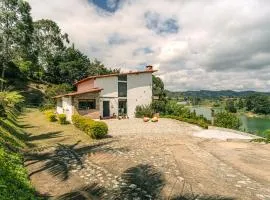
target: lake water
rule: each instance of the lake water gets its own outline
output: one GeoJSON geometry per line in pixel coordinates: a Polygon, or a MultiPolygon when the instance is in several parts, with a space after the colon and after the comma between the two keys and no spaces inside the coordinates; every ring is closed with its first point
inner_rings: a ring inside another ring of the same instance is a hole
{"type": "MultiPolygon", "coordinates": [[[[250,132],[260,132],[270,129],[270,119],[266,118],[258,118],[248,117],[245,115],[240,115],[239,117],[242,123],[241,130],[244,130],[250,132]]],[[[195,110],[197,115],[202,115],[205,117],[209,120],[211,120],[211,108],[207,107],[199,106],[190,107],[191,112],[192,111],[195,110]]],[[[219,112],[223,110],[222,108],[214,108],[215,112],[215,113],[219,112]]]]}

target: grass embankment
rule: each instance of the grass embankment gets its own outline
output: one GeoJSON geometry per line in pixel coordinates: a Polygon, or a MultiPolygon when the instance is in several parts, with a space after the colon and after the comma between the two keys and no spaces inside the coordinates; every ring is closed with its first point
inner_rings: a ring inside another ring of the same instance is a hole
{"type": "Polygon", "coordinates": [[[9,116],[6,118],[0,118],[0,200],[26,200],[24,199],[33,200],[41,199],[36,196],[35,189],[31,186],[26,169],[24,167],[23,162],[22,149],[27,146],[26,142],[27,134],[25,133],[17,122],[15,116],[9,116]]]}

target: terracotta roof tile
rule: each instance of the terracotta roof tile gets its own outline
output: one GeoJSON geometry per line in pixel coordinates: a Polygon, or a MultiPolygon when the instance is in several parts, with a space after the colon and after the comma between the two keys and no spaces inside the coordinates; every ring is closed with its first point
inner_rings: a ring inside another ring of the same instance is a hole
{"type": "Polygon", "coordinates": [[[68,96],[74,96],[87,93],[101,92],[99,91],[103,90],[103,88],[91,88],[93,89],[77,92],[79,91],[75,92],[69,93],[61,95],[59,95],[52,98],[58,98],[68,96]]]}
{"type": "Polygon", "coordinates": [[[137,71],[122,73],[118,73],[110,74],[102,75],[90,76],[74,83],[74,85],[78,85],[78,84],[88,80],[91,79],[100,78],[109,77],[123,75],[135,74],[148,73],[153,73],[159,70],[146,70],[144,71],[137,71]]]}

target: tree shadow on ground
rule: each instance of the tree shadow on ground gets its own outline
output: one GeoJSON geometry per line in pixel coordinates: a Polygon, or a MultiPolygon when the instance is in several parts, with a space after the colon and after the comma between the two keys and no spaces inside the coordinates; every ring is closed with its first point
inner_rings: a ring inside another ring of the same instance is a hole
{"type": "Polygon", "coordinates": [[[104,142],[87,146],[77,147],[80,142],[80,140],[74,144],[70,145],[58,144],[54,151],[50,152],[40,153],[25,153],[25,157],[26,167],[38,163],[42,163],[41,167],[34,171],[29,174],[30,178],[33,175],[43,171],[48,171],[49,173],[63,181],[67,180],[70,176],[70,172],[74,167],[79,168],[83,168],[82,158],[84,154],[92,153],[94,152],[107,150],[101,147],[111,142],[104,142]]]}
{"type": "Polygon", "coordinates": [[[27,141],[32,141],[39,140],[50,139],[55,138],[62,137],[62,131],[53,131],[55,132],[42,133],[44,134],[36,135],[28,135],[27,137],[27,141]]]}
{"type": "Polygon", "coordinates": [[[124,181],[125,185],[120,185],[119,187],[112,191],[99,185],[95,183],[91,185],[76,189],[57,198],[59,200],[85,200],[108,199],[112,200],[133,199],[149,200],[153,199],[180,200],[234,200],[234,198],[229,197],[205,195],[184,193],[183,191],[178,195],[171,198],[165,196],[162,192],[165,182],[164,175],[158,170],[154,167],[150,165],[146,164],[139,164],[139,165],[129,168],[122,173],[121,177],[124,181]]]}
{"type": "Polygon", "coordinates": [[[157,199],[160,195],[161,191],[165,184],[165,180],[163,174],[155,168],[152,166],[148,164],[141,164],[134,167],[132,167],[126,170],[122,173],[121,178],[125,181],[126,185],[120,189],[120,197],[125,196],[123,197],[129,198],[138,197],[142,199],[157,199]]]}
{"type": "Polygon", "coordinates": [[[205,195],[191,194],[185,194],[177,196],[176,196],[170,199],[173,200],[233,200],[236,198],[229,197],[225,197],[217,195],[212,195],[214,196],[209,195],[205,195]]]}
{"type": "MultiPolygon", "coordinates": [[[[18,122],[19,115],[18,117],[16,113],[16,116],[10,117],[6,119],[8,120],[12,123],[17,127],[22,128],[34,128],[37,127],[29,124],[25,124],[19,123],[18,122]]],[[[23,113],[20,113],[21,116],[23,113]]]]}
{"type": "Polygon", "coordinates": [[[77,189],[63,195],[62,195],[56,199],[61,200],[89,200],[89,199],[93,200],[104,199],[101,197],[103,197],[106,191],[105,188],[102,187],[95,183],[92,184],[78,189],[77,189]]]}

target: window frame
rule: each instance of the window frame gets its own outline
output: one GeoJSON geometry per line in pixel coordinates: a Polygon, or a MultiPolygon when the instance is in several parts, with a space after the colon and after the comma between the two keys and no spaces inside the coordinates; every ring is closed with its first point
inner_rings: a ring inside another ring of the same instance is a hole
{"type": "Polygon", "coordinates": [[[96,99],[82,99],[78,100],[78,110],[92,110],[96,109],[96,99]],[[88,105],[90,106],[85,105],[87,106],[80,106],[80,103],[88,103],[93,103],[93,106],[91,106],[91,104],[88,105]]]}
{"type": "Polygon", "coordinates": [[[118,97],[122,97],[126,98],[127,96],[127,75],[118,75],[118,97]],[[120,88],[122,88],[125,87],[125,89],[120,92],[120,88]],[[122,85],[122,87],[119,86],[122,85]],[[120,94],[121,92],[121,96],[120,94]],[[122,95],[123,94],[125,95],[122,95]]]}

